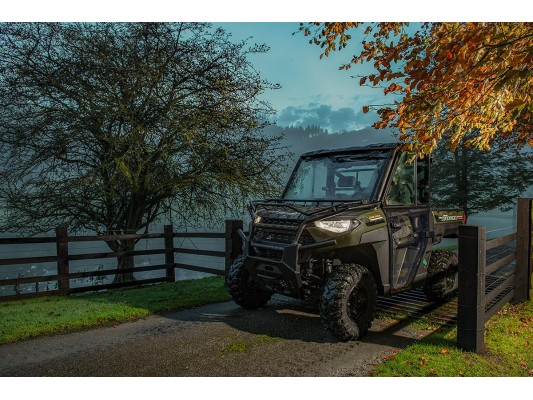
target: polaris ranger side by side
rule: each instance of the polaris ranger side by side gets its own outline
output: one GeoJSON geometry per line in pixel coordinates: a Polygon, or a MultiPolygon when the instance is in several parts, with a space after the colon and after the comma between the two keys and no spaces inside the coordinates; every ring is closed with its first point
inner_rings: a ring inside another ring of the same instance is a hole
{"type": "Polygon", "coordinates": [[[321,321],[332,334],[342,341],[360,339],[368,330],[374,318],[378,294],[391,295],[422,283],[427,297],[433,301],[448,298],[457,287],[456,276],[458,260],[456,253],[432,249],[443,237],[456,237],[459,225],[465,223],[466,215],[460,210],[431,210],[429,184],[430,158],[418,159],[410,163],[398,144],[382,144],[369,146],[309,152],[301,156],[280,199],[251,202],[250,209],[252,220],[248,236],[239,231],[243,241],[243,254],[235,260],[226,277],[227,288],[234,301],[245,309],[255,309],[264,306],[274,293],[318,302],[321,321]]]}

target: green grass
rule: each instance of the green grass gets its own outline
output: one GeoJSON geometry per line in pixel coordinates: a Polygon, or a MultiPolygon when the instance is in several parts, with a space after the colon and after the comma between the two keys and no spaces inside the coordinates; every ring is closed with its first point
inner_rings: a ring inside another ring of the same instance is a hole
{"type": "Polygon", "coordinates": [[[183,281],[135,288],[121,289],[98,293],[85,294],[72,296],[53,296],[41,298],[0,303],[0,344],[6,343],[38,336],[63,332],[68,332],[142,318],[154,313],[175,310],[229,300],[222,277],[210,277],[202,279],[183,281]]]}
{"type": "Polygon", "coordinates": [[[230,337],[230,339],[234,341],[225,347],[222,351],[222,353],[243,353],[248,352],[251,348],[275,342],[281,341],[281,338],[274,337],[264,334],[257,334],[245,338],[239,337],[230,337]]]}
{"type": "Polygon", "coordinates": [[[457,328],[442,327],[419,342],[409,346],[400,352],[392,355],[385,356],[386,362],[375,368],[371,375],[386,377],[411,376],[437,376],[456,377],[460,376],[495,377],[533,376],[533,300],[525,303],[507,306],[485,324],[485,351],[480,354],[461,351],[456,346],[457,328]]]}
{"type": "Polygon", "coordinates": [[[248,344],[244,342],[236,342],[231,344],[221,351],[224,353],[243,353],[248,351],[249,349],[249,344],[248,344]]]}

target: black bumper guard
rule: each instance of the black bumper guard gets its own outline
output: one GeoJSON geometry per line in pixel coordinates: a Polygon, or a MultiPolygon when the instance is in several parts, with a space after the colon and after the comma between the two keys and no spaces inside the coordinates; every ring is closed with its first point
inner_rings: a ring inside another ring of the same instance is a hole
{"type": "Polygon", "coordinates": [[[257,281],[263,289],[271,291],[284,292],[293,296],[300,297],[300,290],[302,283],[299,259],[303,252],[319,248],[332,246],[336,246],[336,240],[332,239],[307,245],[302,245],[298,243],[286,244],[274,244],[250,243],[250,238],[243,233],[242,229],[237,232],[243,240],[245,249],[244,253],[245,257],[244,264],[253,279],[257,281]],[[269,250],[279,251],[283,254],[280,260],[263,257],[254,255],[250,255],[248,250],[250,246],[254,248],[269,250]],[[280,285],[280,279],[285,282],[280,285]]]}

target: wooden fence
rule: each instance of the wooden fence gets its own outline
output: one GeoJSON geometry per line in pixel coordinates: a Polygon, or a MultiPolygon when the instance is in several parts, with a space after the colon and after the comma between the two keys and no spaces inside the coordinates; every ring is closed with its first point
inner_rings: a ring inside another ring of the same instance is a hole
{"type": "Polygon", "coordinates": [[[242,240],[236,231],[243,228],[243,222],[239,220],[227,220],[224,233],[189,232],[174,232],[172,225],[165,225],[163,233],[135,234],[100,236],[68,236],[68,227],[64,226],[57,227],[55,237],[9,238],[0,238],[0,245],[18,245],[50,243],[56,243],[56,255],[52,256],[0,259],[0,271],[3,266],[36,263],[57,263],[57,274],[6,279],[0,279],[0,286],[16,285],[56,281],[58,289],[0,296],[0,301],[43,296],[56,294],[65,295],[73,293],[139,285],[160,282],[175,282],[175,268],[220,275],[224,275],[241,251],[242,240]],[[77,254],[69,254],[69,243],[78,242],[98,242],[118,240],[142,240],[144,239],[164,239],[164,247],[159,249],[133,251],[77,254]],[[71,272],[69,266],[70,261],[103,259],[165,254],[165,264],[119,269],[109,269],[80,272],[71,272]],[[165,276],[156,278],[78,287],[71,287],[70,279],[97,277],[138,272],[156,271],[165,269],[165,276]],[[175,247],[174,238],[206,238],[225,239],[225,248],[221,250],[206,250],[175,247]],[[225,258],[225,269],[218,269],[175,262],[175,253],[188,254],[225,258]]]}
{"type": "Polygon", "coordinates": [[[459,348],[469,351],[481,352],[484,348],[484,324],[509,301],[518,302],[529,300],[531,287],[533,226],[532,219],[532,199],[519,199],[517,217],[517,232],[509,235],[486,241],[486,227],[469,225],[461,226],[459,230],[459,266],[458,289],[457,343],[459,348]],[[516,240],[516,250],[486,266],[486,252],[491,249],[503,246],[516,240]],[[510,265],[515,262],[514,268],[510,265]]]}

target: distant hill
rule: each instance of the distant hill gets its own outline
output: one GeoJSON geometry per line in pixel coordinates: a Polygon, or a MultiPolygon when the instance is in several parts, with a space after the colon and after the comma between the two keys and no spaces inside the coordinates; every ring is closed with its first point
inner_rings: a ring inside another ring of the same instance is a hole
{"type": "Polygon", "coordinates": [[[317,126],[299,127],[280,127],[276,125],[270,125],[264,129],[264,133],[270,136],[279,135],[283,135],[285,144],[290,147],[291,151],[298,155],[305,152],[315,150],[367,145],[377,143],[387,143],[397,141],[392,130],[382,129],[367,128],[357,131],[339,132],[329,133],[328,131],[317,126]]]}
{"type": "Polygon", "coordinates": [[[329,149],[342,148],[356,146],[363,146],[371,144],[397,142],[392,130],[382,129],[367,128],[357,131],[338,132],[330,133],[328,131],[317,126],[299,127],[280,127],[276,125],[270,125],[264,129],[264,133],[269,136],[276,136],[281,135],[283,138],[283,145],[287,147],[293,154],[288,173],[287,179],[299,156],[305,152],[323,149],[329,149]]]}

